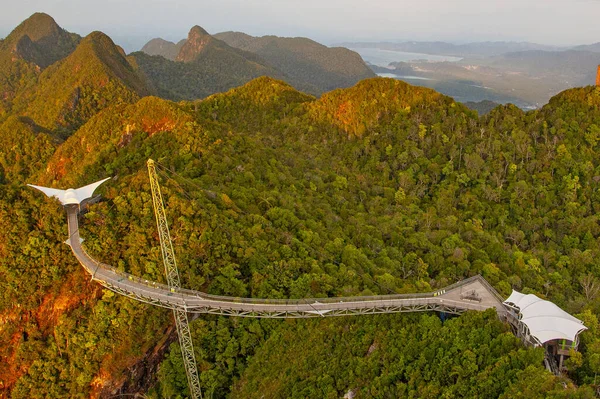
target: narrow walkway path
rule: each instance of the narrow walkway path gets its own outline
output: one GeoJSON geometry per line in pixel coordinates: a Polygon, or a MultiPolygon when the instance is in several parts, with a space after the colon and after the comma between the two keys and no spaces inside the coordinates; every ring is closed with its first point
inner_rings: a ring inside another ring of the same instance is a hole
{"type": "Polygon", "coordinates": [[[167,308],[184,310],[191,313],[201,313],[243,317],[282,318],[303,318],[402,312],[435,311],[460,314],[468,310],[482,311],[489,308],[495,308],[500,318],[504,318],[506,311],[502,303],[503,299],[497,292],[483,277],[478,275],[459,282],[436,292],[413,294],[371,296],[293,299],[284,300],[270,299],[242,298],[210,295],[199,291],[175,288],[170,288],[166,285],[143,279],[117,270],[94,259],[86,253],[81,244],[78,219],[79,205],[66,205],[68,219],[69,237],[67,241],[81,265],[91,274],[92,278],[107,288],[118,293],[140,301],[167,308]]]}

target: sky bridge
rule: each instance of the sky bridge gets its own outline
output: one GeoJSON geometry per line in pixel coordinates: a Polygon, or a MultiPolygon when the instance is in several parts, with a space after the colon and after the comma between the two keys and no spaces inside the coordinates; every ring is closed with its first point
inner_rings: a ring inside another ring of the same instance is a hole
{"type": "Polygon", "coordinates": [[[64,206],[67,211],[69,235],[68,243],[77,259],[95,281],[113,291],[139,301],[166,308],[184,310],[189,313],[201,313],[243,317],[280,318],[305,318],[404,312],[433,311],[460,314],[468,310],[482,311],[494,307],[501,318],[506,312],[503,299],[485,279],[478,275],[439,290],[427,293],[369,296],[289,299],[266,299],[230,297],[213,295],[198,291],[174,287],[143,279],[116,269],[91,257],[83,247],[79,232],[79,204],[68,204],[64,206]]]}

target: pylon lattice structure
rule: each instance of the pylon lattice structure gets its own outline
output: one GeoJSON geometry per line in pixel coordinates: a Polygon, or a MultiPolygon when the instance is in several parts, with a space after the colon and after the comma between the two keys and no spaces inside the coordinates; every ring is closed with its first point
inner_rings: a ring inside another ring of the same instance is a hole
{"type": "MultiPolygon", "coordinates": [[[[160,246],[166,273],[167,283],[173,292],[177,289],[181,288],[180,280],[175,257],[159,183],[154,162],[151,158],[147,164],[155,214],[159,236],[160,246]]],[[[202,399],[200,380],[196,362],[187,313],[186,309],[173,309],[173,311],[178,335],[191,396],[194,399],[202,399]]]]}

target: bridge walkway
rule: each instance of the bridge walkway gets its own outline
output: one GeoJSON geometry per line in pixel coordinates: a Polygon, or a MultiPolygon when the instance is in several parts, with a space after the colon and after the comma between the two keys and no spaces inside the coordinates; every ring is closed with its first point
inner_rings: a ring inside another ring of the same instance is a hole
{"type": "Polygon", "coordinates": [[[303,318],[388,313],[426,311],[435,311],[460,314],[468,310],[482,311],[491,308],[495,308],[500,318],[504,318],[506,314],[503,299],[483,277],[478,275],[461,281],[438,291],[426,293],[371,296],[290,299],[266,299],[219,296],[182,288],[174,288],[125,273],[92,258],[82,247],[79,232],[79,205],[66,205],[69,235],[68,243],[77,259],[95,281],[118,293],[143,302],[172,309],[184,310],[190,313],[198,313],[245,317],[280,318],[303,318]]]}

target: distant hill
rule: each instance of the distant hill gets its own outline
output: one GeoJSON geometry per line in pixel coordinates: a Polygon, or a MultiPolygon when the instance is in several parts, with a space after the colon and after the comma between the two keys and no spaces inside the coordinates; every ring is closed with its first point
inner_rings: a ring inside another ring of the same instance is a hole
{"type": "Polygon", "coordinates": [[[175,60],[180,62],[189,63],[193,62],[214,69],[214,72],[227,73],[231,73],[252,75],[256,77],[264,75],[280,75],[280,73],[274,69],[262,59],[255,54],[232,47],[226,43],[210,35],[202,28],[198,26],[194,26],[190,31],[187,39],[181,48],[175,60]]]}
{"type": "Polygon", "coordinates": [[[377,48],[387,50],[428,54],[464,57],[486,57],[503,54],[511,52],[537,50],[553,51],[563,49],[557,46],[551,46],[527,42],[478,42],[462,44],[455,44],[444,42],[425,42],[412,41],[399,43],[385,42],[370,42],[342,43],[343,46],[353,48],[377,48]]]}
{"type": "Polygon", "coordinates": [[[35,13],[14,29],[0,44],[0,52],[10,54],[34,63],[43,69],[68,55],[74,50],[81,39],[79,35],[67,32],[58,25],[53,18],[46,14],[42,13],[35,13]]]}
{"type": "MultiPolygon", "coordinates": [[[[233,47],[240,48],[250,48],[256,43],[258,38],[247,34],[242,32],[228,31],[215,34],[215,38],[216,37],[224,41],[233,47]]],[[[275,36],[264,36],[267,37],[277,37],[275,36]]]]}
{"type": "Polygon", "coordinates": [[[160,96],[174,100],[203,98],[215,93],[226,91],[261,76],[270,76],[276,78],[284,78],[283,74],[255,54],[234,48],[212,36],[199,26],[195,26],[190,31],[174,62],[159,55],[152,56],[142,52],[131,53],[131,57],[154,86],[160,96]]]}
{"type": "Polygon", "coordinates": [[[73,51],[80,40],[79,35],[67,32],[58,26],[51,16],[41,13],[36,13],[24,21],[11,32],[4,40],[0,40],[0,119],[11,110],[14,97],[35,83],[40,72],[53,63],[65,57],[73,51]]]}
{"type": "MultiPolygon", "coordinates": [[[[509,53],[479,61],[482,65],[509,70],[515,73],[529,74],[538,78],[551,77],[555,81],[559,80],[565,84],[565,88],[572,86],[581,86],[594,84],[597,65],[600,64],[600,53],[586,51],[568,50],[566,51],[524,51],[509,53]]],[[[469,63],[469,60],[464,60],[465,65],[469,63]]]]}
{"type": "Polygon", "coordinates": [[[273,36],[254,37],[241,32],[223,32],[214,36],[237,48],[257,54],[289,77],[288,82],[301,90],[314,94],[320,94],[338,88],[349,87],[363,79],[375,76],[362,59],[357,53],[342,47],[329,48],[312,40],[300,37],[288,38],[273,36]]]}
{"type": "Polygon", "coordinates": [[[105,107],[123,102],[127,103],[136,101],[141,97],[153,92],[144,79],[127,60],[122,49],[115,45],[109,37],[100,32],[93,32],[83,39],[72,54],[43,71],[35,85],[15,98],[13,106],[15,112],[28,116],[42,127],[67,134],[82,124],[93,115],[105,107]]]}
{"type": "Polygon", "coordinates": [[[572,48],[572,50],[583,51],[596,52],[600,52],[600,42],[599,42],[588,45],[583,45],[577,46],[572,48]]]}
{"type": "Polygon", "coordinates": [[[181,49],[186,42],[186,39],[182,39],[177,43],[170,42],[160,38],[155,38],[146,43],[141,50],[143,52],[149,55],[159,55],[167,59],[174,61],[179,53],[181,49]]]}
{"type": "Polygon", "coordinates": [[[492,101],[486,100],[482,100],[484,101],[474,102],[470,101],[468,102],[464,102],[463,104],[470,109],[473,110],[477,111],[480,116],[486,115],[487,114],[492,110],[501,104],[492,101]]]}
{"type": "Polygon", "coordinates": [[[284,38],[273,36],[255,37],[239,32],[227,32],[211,35],[197,25],[190,32],[188,39],[175,43],[160,39],[153,39],[144,46],[141,51],[132,54],[139,66],[154,84],[161,95],[174,100],[199,98],[240,85],[262,74],[284,80],[299,90],[316,95],[338,88],[349,87],[363,79],[375,76],[358,54],[345,48],[330,48],[306,38],[284,38]],[[186,66],[172,64],[161,59],[147,56],[161,56],[168,60],[191,64],[186,66]]]}
{"type": "MultiPolygon", "coordinates": [[[[28,124],[51,134],[58,138],[65,138],[101,109],[113,104],[133,102],[155,92],[145,79],[125,57],[125,53],[107,36],[100,32],[93,32],[83,39],[78,35],[65,31],[48,14],[36,13],[16,27],[0,44],[0,121],[11,114],[24,117],[28,124]]],[[[14,123],[19,129],[25,131],[25,125],[14,123]]]]}

